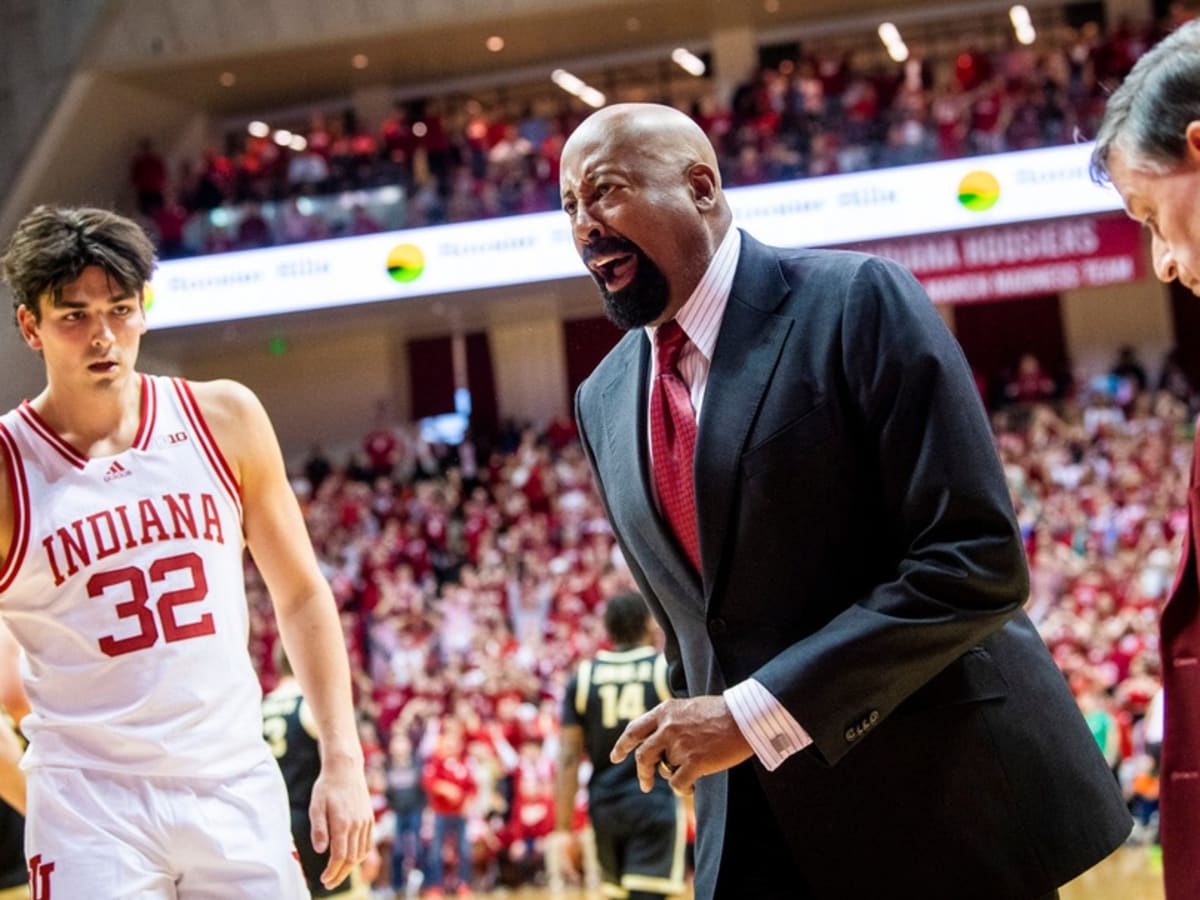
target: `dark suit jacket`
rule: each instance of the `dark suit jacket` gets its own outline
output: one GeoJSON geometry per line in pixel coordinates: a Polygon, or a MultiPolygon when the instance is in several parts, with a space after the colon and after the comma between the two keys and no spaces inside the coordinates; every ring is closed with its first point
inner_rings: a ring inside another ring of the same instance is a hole
{"type": "Polygon", "coordinates": [[[1188,499],[1189,523],[1179,572],[1160,621],[1165,704],[1165,726],[1160,769],[1161,791],[1160,821],[1167,900],[1191,900],[1200,894],[1200,584],[1196,560],[1200,544],[1200,434],[1194,452],[1188,499]]]}
{"type": "MultiPolygon", "coordinates": [[[[679,695],[714,694],[753,675],[778,698],[815,740],[771,774],[753,764],[792,853],[814,897],[1003,900],[1040,896],[1099,861],[1124,840],[1132,824],[1119,790],[1044,644],[1021,610],[1029,586],[1024,554],[988,423],[963,354],[912,275],[888,261],[848,252],[772,250],[743,233],[741,256],[712,362],[699,427],[695,471],[703,573],[698,578],[653,505],[646,438],[649,342],[641,330],[628,333],[580,387],[575,404],[581,436],[618,542],[666,637],[672,688],[679,695]]],[[[767,828],[767,824],[725,822],[727,777],[721,773],[697,783],[697,900],[712,896],[727,827],[767,828]]]]}

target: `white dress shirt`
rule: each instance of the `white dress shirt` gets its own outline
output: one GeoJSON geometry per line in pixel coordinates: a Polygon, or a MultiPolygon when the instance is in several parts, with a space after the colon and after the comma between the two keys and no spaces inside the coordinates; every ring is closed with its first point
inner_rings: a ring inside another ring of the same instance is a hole
{"type": "MultiPolygon", "coordinates": [[[[689,387],[691,402],[698,421],[702,411],[709,370],[740,254],[740,232],[731,225],[707,269],[694,291],[675,318],[689,339],[680,356],[678,367],[682,378],[689,387]]],[[[768,770],[774,770],[788,757],[812,743],[812,739],[782,704],[757,680],[750,678],[726,690],[724,696],[738,726],[757,757],[768,770]]],[[[652,358],[648,391],[653,391],[657,355],[656,326],[646,326],[652,345],[652,358]]],[[[646,426],[648,435],[653,435],[648,417],[646,426]]],[[[652,478],[651,485],[658,503],[657,492],[652,478]]]]}

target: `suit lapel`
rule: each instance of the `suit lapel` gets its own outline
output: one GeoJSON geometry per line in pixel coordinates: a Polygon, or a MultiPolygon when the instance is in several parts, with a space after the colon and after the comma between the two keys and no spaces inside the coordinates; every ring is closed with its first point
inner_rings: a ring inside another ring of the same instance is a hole
{"type": "Polygon", "coordinates": [[[711,364],[699,424],[695,465],[696,493],[705,598],[710,598],[721,566],[734,496],[739,487],[739,461],[748,434],[780,356],[792,322],[771,314],[789,289],[774,255],[769,249],[743,233],[741,254],[711,364]]]}
{"type": "Polygon", "coordinates": [[[604,434],[609,446],[605,455],[610,464],[605,479],[605,486],[614,515],[620,517],[625,528],[634,528],[650,555],[673,581],[687,588],[681,592],[697,613],[703,613],[703,601],[697,576],[653,500],[648,442],[649,341],[643,333],[635,340],[625,340],[615,376],[602,391],[604,434]]]}

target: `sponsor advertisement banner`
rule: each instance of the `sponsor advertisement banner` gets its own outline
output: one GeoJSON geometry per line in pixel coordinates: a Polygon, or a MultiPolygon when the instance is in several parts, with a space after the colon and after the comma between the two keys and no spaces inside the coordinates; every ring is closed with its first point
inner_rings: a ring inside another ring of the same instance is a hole
{"type": "MultiPolygon", "coordinates": [[[[567,219],[561,212],[550,212],[162,262],[151,285],[150,325],[161,328],[585,276],[575,251],[567,219]]],[[[787,247],[841,245],[1109,212],[1122,208],[1115,190],[1093,184],[1086,173],[1090,146],[1083,144],[728,190],[736,224],[766,243],[787,247]]],[[[1083,253],[1068,260],[1078,271],[1044,269],[1006,276],[990,289],[996,297],[1060,289],[1033,289],[1034,284],[1078,286],[1120,279],[1116,261],[1105,276],[1105,253],[1098,249],[1099,259],[1086,266],[1083,253]],[[1030,290],[1015,291],[1023,277],[1030,290]]],[[[980,292],[983,288],[946,284],[943,299],[980,292]]]]}

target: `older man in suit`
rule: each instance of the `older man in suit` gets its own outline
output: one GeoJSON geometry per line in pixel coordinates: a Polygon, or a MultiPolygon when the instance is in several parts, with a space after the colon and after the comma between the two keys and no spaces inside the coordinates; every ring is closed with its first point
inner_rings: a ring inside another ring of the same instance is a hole
{"type": "Polygon", "coordinates": [[[678,790],[697,792],[697,899],[921,897],[925,900],[1022,900],[1043,897],[1112,851],[1129,833],[1131,821],[1116,785],[1047,650],[1021,608],[1028,584],[1023,552],[987,421],[960,350],[912,276],[890,262],[858,254],[771,249],[733,227],[712,148],[693,121],[670,107],[626,103],[596,112],[571,135],[562,156],[561,195],[579,253],[601,290],[609,317],[630,331],[578,390],[576,405],[581,436],[619,544],[644,595],[666,633],[673,697],[630,724],[614,750],[614,759],[634,752],[644,789],[659,772],[678,790]]]}
{"type": "MultiPolygon", "coordinates": [[[[1200,185],[1200,22],[1187,23],[1143,56],[1109,100],[1093,151],[1092,170],[1097,181],[1110,181],[1120,193],[1130,216],[1144,224],[1150,234],[1154,271],[1162,282],[1178,281],[1200,296],[1200,215],[1196,200],[1200,185]]],[[[1161,830],[1167,900],[1186,900],[1200,895],[1200,585],[1196,559],[1200,544],[1200,452],[1194,453],[1189,495],[1189,524],[1178,575],[1161,618],[1165,727],[1162,746],[1161,830]]]]}

